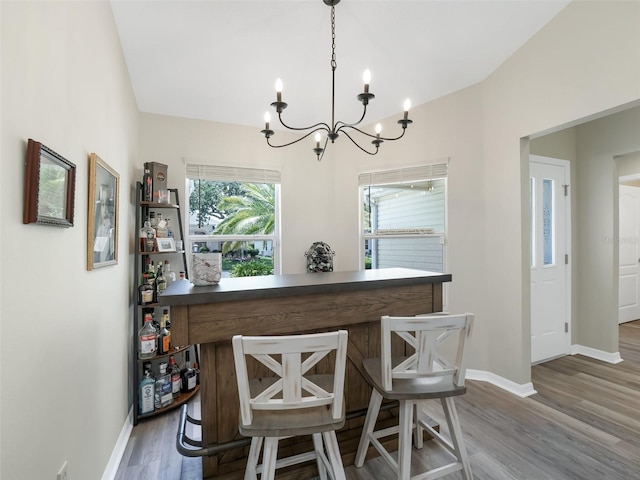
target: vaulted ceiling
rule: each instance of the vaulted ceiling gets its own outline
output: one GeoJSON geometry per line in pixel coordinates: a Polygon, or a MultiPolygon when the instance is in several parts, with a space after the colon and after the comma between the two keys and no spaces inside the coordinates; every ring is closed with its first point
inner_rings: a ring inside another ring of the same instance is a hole
{"type": "MultiPolygon", "coordinates": [[[[283,116],[291,125],[302,126],[331,119],[331,49],[330,8],[321,0],[198,0],[111,0],[112,9],[140,111],[262,127],[264,113],[275,99],[274,81],[279,77],[284,81],[283,98],[289,105],[283,116]]],[[[405,97],[418,105],[482,81],[565,7],[570,0],[343,0],[336,7],[336,119],[352,122],[359,118],[361,107],[355,96],[362,91],[362,72],[368,67],[372,74],[371,91],[376,96],[368,110],[367,123],[401,112],[405,97]]]]}

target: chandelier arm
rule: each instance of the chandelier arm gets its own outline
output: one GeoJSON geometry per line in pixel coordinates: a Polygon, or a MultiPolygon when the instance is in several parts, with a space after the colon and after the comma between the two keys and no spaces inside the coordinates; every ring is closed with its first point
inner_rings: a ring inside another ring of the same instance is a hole
{"type": "Polygon", "coordinates": [[[268,137],[266,138],[268,146],[275,148],[280,148],[289,146],[299,142],[306,138],[312,134],[319,130],[329,130],[325,127],[323,128],[317,128],[307,133],[301,137],[295,140],[285,144],[279,145],[277,145],[271,144],[268,137]]]}
{"type": "Polygon", "coordinates": [[[325,130],[329,132],[331,129],[328,124],[324,122],[320,122],[310,126],[306,127],[292,127],[284,123],[281,116],[281,113],[278,113],[278,119],[281,125],[290,130],[299,131],[303,131],[312,129],[316,129],[309,133],[313,133],[319,129],[325,130]]]}
{"type": "Polygon", "coordinates": [[[394,138],[378,136],[377,134],[371,134],[356,127],[352,125],[343,125],[337,130],[347,134],[344,128],[349,128],[358,132],[361,134],[374,139],[379,139],[385,141],[393,141],[401,139],[404,135],[406,131],[405,127],[402,129],[402,133],[398,136],[394,138]]]}
{"type": "Polygon", "coordinates": [[[378,152],[378,146],[376,146],[376,148],[374,152],[370,152],[361,146],[350,136],[348,132],[343,130],[344,135],[357,147],[363,152],[373,156],[377,154],[378,152]]]}

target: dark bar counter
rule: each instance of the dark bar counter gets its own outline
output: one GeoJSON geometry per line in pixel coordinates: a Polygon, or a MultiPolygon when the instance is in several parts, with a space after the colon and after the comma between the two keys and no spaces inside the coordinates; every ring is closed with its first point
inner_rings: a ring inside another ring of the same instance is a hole
{"type": "MultiPolygon", "coordinates": [[[[373,270],[282,275],[259,277],[223,278],[217,286],[194,286],[188,281],[175,281],[159,299],[160,304],[171,307],[171,330],[173,345],[200,344],[200,363],[202,434],[204,446],[226,443],[238,438],[238,403],[231,341],[232,335],[276,335],[317,332],[341,329],[349,330],[348,359],[345,393],[347,413],[367,408],[370,390],[361,374],[361,362],[363,358],[380,355],[379,321],[382,315],[405,316],[442,311],[442,283],[451,281],[451,275],[410,269],[394,268],[373,270]]],[[[203,478],[242,479],[247,452],[240,448],[203,458],[203,478]]],[[[357,418],[349,420],[338,436],[345,465],[352,464],[363,419],[357,418]]],[[[302,475],[312,476],[314,465],[283,475],[279,473],[278,478],[298,478],[302,475]]],[[[286,444],[280,449],[287,455],[286,444]]],[[[257,366],[255,375],[263,374],[257,366]]],[[[291,449],[297,449],[291,438],[291,449]]]]}

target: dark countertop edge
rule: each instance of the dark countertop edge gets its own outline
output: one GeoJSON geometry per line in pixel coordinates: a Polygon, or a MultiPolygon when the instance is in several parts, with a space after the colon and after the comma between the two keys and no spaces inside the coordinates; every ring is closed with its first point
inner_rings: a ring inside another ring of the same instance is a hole
{"type": "Polygon", "coordinates": [[[174,282],[159,298],[160,305],[173,306],[195,305],[222,302],[266,298],[280,298],[290,296],[364,290],[411,285],[450,282],[452,278],[451,274],[439,273],[412,269],[395,268],[345,272],[330,272],[282,275],[259,277],[225,278],[218,285],[208,286],[195,286],[188,281],[174,282]]]}

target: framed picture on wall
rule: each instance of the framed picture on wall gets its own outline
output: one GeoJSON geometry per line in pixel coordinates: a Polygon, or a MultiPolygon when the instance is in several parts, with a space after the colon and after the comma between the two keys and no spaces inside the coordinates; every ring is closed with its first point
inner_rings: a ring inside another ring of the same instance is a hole
{"type": "Polygon", "coordinates": [[[74,220],[74,203],[76,166],[71,162],[41,143],[28,138],[25,177],[23,224],[33,223],[63,227],[72,227],[74,220]]]}
{"type": "Polygon", "coordinates": [[[119,174],[113,169],[95,153],[91,153],[89,165],[88,219],[87,236],[87,270],[92,270],[96,268],[117,264],[118,254],[119,174]]]}

